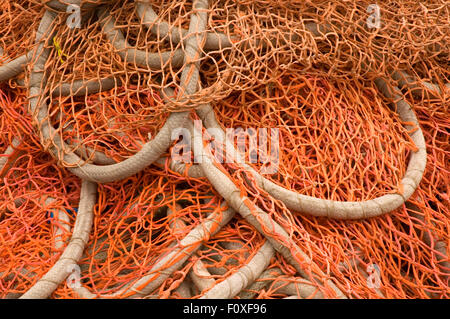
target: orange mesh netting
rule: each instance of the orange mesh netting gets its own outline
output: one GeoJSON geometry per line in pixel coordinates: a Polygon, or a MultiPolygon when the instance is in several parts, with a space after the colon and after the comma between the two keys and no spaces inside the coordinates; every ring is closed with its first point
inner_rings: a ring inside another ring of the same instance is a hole
{"type": "Polygon", "coordinates": [[[449,298],[450,108],[450,13],[445,1],[384,1],[375,5],[368,1],[234,1],[60,0],[32,1],[23,0],[0,3],[0,298],[449,298]]]}

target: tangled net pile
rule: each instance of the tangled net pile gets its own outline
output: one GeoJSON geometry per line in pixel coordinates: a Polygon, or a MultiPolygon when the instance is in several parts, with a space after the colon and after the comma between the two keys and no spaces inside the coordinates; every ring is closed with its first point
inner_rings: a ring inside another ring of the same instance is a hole
{"type": "Polygon", "coordinates": [[[400,0],[379,2],[380,28],[369,26],[371,1],[275,1],[61,0],[5,0],[0,3],[0,101],[1,109],[0,298],[445,298],[449,298],[450,94],[450,12],[446,1],[417,2],[400,0]],[[252,138],[246,139],[246,149],[224,147],[225,128],[278,128],[279,149],[271,140],[268,148],[257,147],[259,162],[249,161],[252,138]],[[265,169],[276,163],[276,171],[265,169]],[[75,8],[81,8],[78,22],[75,8]]]}

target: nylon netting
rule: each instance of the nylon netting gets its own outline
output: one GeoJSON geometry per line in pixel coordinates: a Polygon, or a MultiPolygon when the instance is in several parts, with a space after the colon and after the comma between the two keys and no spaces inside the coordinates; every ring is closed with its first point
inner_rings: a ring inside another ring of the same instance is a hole
{"type": "Polygon", "coordinates": [[[0,199],[0,298],[449,298],[450,116],[450,39],[449,8],[445,1],[366,1],[146,1],[142,0],[38,1],[1,1],[0,6],[0,199]],[[261,145],[249,132],[277,131],[276,139],[261,145]],[[227,129],[241,128],[249,133],[229,138],[227,129]]]}

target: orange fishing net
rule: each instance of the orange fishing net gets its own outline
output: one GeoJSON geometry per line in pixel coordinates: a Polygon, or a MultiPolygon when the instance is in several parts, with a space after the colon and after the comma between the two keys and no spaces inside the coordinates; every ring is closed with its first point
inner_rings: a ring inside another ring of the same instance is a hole
{"type": "Polygon", "coordinates": [[[449,282],[450,89],[449,10],[445,1],[414,2],[398,0],[373,4],[369,1],[170,1],[122,0],[70,1],[50,0],[42,2],[24,0],[0,3],[0,177],[0,298],[449,298],[449,282]]]}

